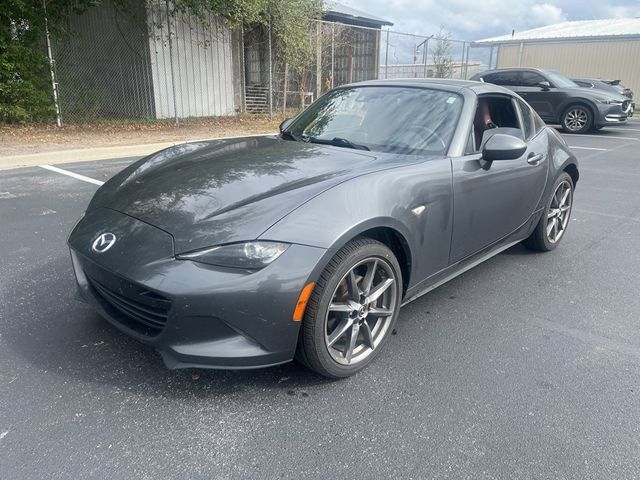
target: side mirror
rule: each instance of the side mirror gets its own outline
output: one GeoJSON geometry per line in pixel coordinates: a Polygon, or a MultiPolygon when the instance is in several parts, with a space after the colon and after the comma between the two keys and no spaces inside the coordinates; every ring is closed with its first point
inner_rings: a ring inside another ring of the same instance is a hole
{"type": "Polygon", "coordinates": [[[506,160],[512,160],[520,158],[527,151],[527,144],[522,140],[514,136],[503,134],[495,134],[488,139],[483,148],[482,153],[482,158],[487,161],[506,160]]]}
{"type": "Polygon", "coordinates": [[[541,89],[545,91],[550,89],[551,87],[551,86],[550,82],[546,81],[543,81],[538,83],[541,89]]]}
{"type": "Polygon", "coordinates": [[[288,126],[292,123],[293,119],[294,118],[286,118],[279,126],[279,131],[282,132],[287,129],[288,126]]]}

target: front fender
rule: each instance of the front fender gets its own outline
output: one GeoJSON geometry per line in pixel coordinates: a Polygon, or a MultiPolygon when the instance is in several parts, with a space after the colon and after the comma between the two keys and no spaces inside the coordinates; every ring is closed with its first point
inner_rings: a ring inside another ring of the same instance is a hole
{"type": "Polygon", "coordinates": [[[411,259],[410,286],[447,266],[450,248],[453,210],[451,164],[448,158],[436,158],[424,162],[372,173],[351,179],[324,192],[290,213],[263,233],[259,238],[308,245],[328,249],[325,262],[340,248],[350,240],[368,230],[381,227],[393,229],[405,239],[411,259]]]}

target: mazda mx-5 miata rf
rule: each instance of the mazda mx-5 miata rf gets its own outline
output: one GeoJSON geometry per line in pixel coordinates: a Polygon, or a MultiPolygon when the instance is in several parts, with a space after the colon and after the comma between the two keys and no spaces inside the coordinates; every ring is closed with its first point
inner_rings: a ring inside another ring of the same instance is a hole
{"type": "Polygon", "coordinates": [[[389,339],[402,305],[521,241],[534,250],[550,251],[560,243],[568,226],[578,171],[576,159],[556,130],[546,127],[536,113],[512,91],[487,83],[439,80],[388,80],[352,84],[329,91],[299,115],[282,123],[279,135],[192,143],[175,146],[137,161],[101,186],[68,240],[80,292],[102,316],[125,333],[157,348],[169,368],[193,367],[234,368],[266,367],[297,359],[321,375],[344,378],[369,365],[389,339]]]}

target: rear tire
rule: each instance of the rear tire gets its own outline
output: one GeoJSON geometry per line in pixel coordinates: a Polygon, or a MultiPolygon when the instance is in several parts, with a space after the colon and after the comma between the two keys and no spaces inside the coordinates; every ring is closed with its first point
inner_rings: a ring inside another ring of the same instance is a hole
{"type": "Polygon", "coordinates": [[[593,114],[589,108],[580,104],[569,105],[562,115],[561,120],[562,127],[565,132],[577,134],[589,132],[593,125],[593,114]]]}
{"type": "Polygon", "coordinates": [[[574,185],[571,176],[566,172],[562,172],[556,180],[550,196],[540,219],[533,233],[522,243],[528,248],[533,250],[545,252],[550,251],[556,248],[563,237],[570,220],[573,201],[573,195],[574,185]]]}
{"type": "Polygon", "coordinates": [[[319,374],[331,378],[344,378],[352,375],[369,365],[379,353],[391,334],[398,317],[402,293],[402,282],[401,269],[392,251],[383,243],[367,238],[358,238],[348,243],[336,253],[318,279],[307,305],[299,337],[296,359],[319,374]]]}

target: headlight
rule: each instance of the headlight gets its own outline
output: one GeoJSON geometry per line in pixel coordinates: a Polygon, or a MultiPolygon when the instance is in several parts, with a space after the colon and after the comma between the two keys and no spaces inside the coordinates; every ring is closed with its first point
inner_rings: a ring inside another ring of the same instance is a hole
{"type": "Polygon", "coordinates": [[[236,268],[253,269],[257,269],[264,268],[278,258],[289,246],[289,244],[269,241],[252,241],[254,242],[239,243],[213,247],[177,255],[177,259],[191,260],[212,265],[236,268]]]}
{"type": "Polygon", "coordinates": [[[597,99],[599,100],[595,100],[599,103],[613,105],[619,105],[619,106],[623,104],[623,101],[622,101],[615,99],[597,99]]]}

